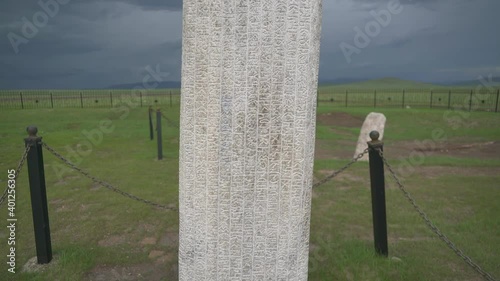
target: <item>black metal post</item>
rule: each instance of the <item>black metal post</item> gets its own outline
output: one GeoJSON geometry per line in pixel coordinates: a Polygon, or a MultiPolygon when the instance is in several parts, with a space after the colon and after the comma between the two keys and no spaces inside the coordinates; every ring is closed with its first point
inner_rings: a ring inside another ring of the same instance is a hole
{"type": "Polygon", "coordinates": [[[451,90],[449,90],[448,99],[448,109],[450,109],[451,103],[451,90]]]}
{"type": "Polygon", "coordinates": [[[433,100],[433,92],[431,89],[430,96],[430,108],[432,108],[433,100]]]}
{"type": "Polygon", "coordinates": [[[379,140],[379,134],[376,130],[369,133],[372,141],[368,142],[369,152],[369,165],[370,169],[371,191],[372,205],[373,227],[375,250],[377,254],[381,255],[388,256],[387,228],[386,215],[385,190],[384,167],[383,160],[378,150],[383,150],[383,142],[379,140]]]}
{"type": "Polygon", "coordinates": [[[113,106],[113,102],[112,93],[110,90],[110,102],[112,108],[113,106]]]}
{"type": "Polygon", "coordinates": [[[82,92],[80,92],[81,104],[81,108],[83,108],[83,97],[82,92]]]}
{"type": "Polygon", "coordinates": [[[53,101],[53,95],[54,94],[50,93],[51,107],[54,108],[53,101]]]}
{"type": "Polygon", "coordinates": [[[472,101],[473,90],[471,90],[469,98],[469,111],[471,111],[472,101]]]}
{"type": "Polygon", "coordinates": [[[172,107],[172,91],[170,91],[170,96],[169,94],[170,102],[170,107],[172,107]]]}
{"type": "Polygon", "coordinates": [[[346,90],[345,95],[345,107],[348,107],[348,90],[346,90]]]}
{"type": "Polygon", "coordinates": [[[404,108],[405,102],[405,89],[403,89],[402,102],[402,108],[404,108]]]}
{"type": "Polygon", "coordinates": [[[149,126],[150,136],[150,140],[153,140],[154,138],[153,126],[152,115],[153,110],[152,106],[149,106],[148,112],[149,118],[149,126]]]}
{"type": "Polygon", "coordinates": [[[24,105],[23,100],[22,92],[20,92],[20,96],[21,104],[22,109],[24,109],[24,105]]]}
{"type": "Polygon", "coordinates": [[[43,159],[42,148],[41,142],[42,138],[37,136],[37,127],[31,126],[26,129],[30,137],[25,138],[25,145],[30,147],[27,157],[27,162],[31,197],[31,201],[35,240],[38,264],[44,264],[49,263],[52,259],[52,253],[50,232],[47,201],[43,159]]]}
{"type": "Polygon", "coordinates": [[[376,100],[377,92],[378,91],[374,90],[374,107],[376,107],[376,100]]]}
{"type": "Polygon", "coordinates": [[[158,160],[160,160],[163,158],[162,149],[162,138],[161,119],[161,112],[159,108],[156,113],[157,123],[156,121],[157,131],[157,136],[158,154],[158,160]]]}
{"type": "Polygon", "coordinates": [[[142,94],[142,92],[140,92],[140,107],[143,107],[142,94]]]}
{"type": "Polygon", "coordinates": [[[497,92],[496,103],[495,108],[495,112],[498,112],[498,106],[500,93],[500,89],[498,89],[497,92]]]}

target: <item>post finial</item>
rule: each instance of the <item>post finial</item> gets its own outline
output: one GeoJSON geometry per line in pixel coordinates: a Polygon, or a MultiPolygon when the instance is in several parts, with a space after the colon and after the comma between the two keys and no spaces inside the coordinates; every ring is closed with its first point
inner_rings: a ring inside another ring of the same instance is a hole
{"type": "Polygon", "coordinates": [[[29,137],[37,137],[37,134],[38,130],[36,126],[28,126],[26,129],[26,130],[28,133],[29,137]]]}
{"type": "Polygon", "coordinates": [[[380,136],[379,132],[375,130],[374,130],[370,132],[369,135],[372,141],[378,141],[380,136]]]}

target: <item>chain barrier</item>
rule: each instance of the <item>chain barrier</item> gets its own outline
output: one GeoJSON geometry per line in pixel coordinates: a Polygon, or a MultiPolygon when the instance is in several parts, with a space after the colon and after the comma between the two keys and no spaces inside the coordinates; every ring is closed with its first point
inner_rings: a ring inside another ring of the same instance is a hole
{"type": "Polygon", "coordinates": [[[323,179],[313,184],[312,188],[315,188],[327,182],[341,173],[355,163],[360,159],[368,152],[368,148],[366,148],[366,149],[355,157],[349,162],[344,166],[338,170],[329,175],[323,179]]]}
{"type": "Polygon", "coordinates": [[[387,167],[398,186],[413,207],[431,230],[434,233],[452,250],[461,258],[471,267],[488,281],[498,281],[492,277],[492,275],[485,271],[460,249],[444,234],[440,231],[438,227],[429,219],[427,215],[416,203],[416,202],[409,192],[406,190],[401,181],[397,176],[392,167],[384,156],[382,149],[377,149],[384,163],[387,167]]]}
{"type": "MultiPolygon", "coordinates": [[[[19,162],[15,171],[15,175],[14,180],[16,181],[20,173],[24,163],[27,157],[29,150],[30,152],[31,147],[29,144],[25,149],[19,162]]],[[[1,206],[7,196],[9,187],[8,184],[2,195],[0,198],[0,206],[1,206]]]]}
{"type": "Polygon", "coordinates": [[[169,125],[176,128],[179,128],[179,125],[171,120],[171,119],[164,115],[163,112],[160,112],[162,117],[167,120],[168,124],[169,125]]]}
{"type": "Polygon", "coordinates": [[[87,172],[78,167],[65,158],[48,145],[42,141],[42,146],[45,148],[57,158],[64,162],[68,166],[73,169],[79,172],[86,177],[92,180],[93,182],[105,187],[121,195],[129,198],[149,205],[155,207],[159,208],[173,211],[177,211],[178,209],[174,207],[163,205],[150,201],[146,199],[140,198],[134,195],[121,190],[115,187],[108,183],[98,179],[92,176],[87,172]]]}

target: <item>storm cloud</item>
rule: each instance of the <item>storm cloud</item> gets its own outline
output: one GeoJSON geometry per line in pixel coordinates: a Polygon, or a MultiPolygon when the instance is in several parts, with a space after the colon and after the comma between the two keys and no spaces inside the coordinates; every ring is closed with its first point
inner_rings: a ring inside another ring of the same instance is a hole
{"type": "MultiPolygon", "coordinates": [[[[42,0],[38,1],[1,1],[0,9],[0,88],[104,88],[112,85],[139,82],[143,77],[145,67],[159,65],[162,72],[170,73],[165,80],[180,81],[182,24],[182,0],[42,0]]],[[[498,35],[497,13],[500,9],[500,2],[492,0],[324,0],[320,68],[320,81],[335,80],[339,78],[371,78],[394,77],[423,81],[440,82],[475,79],[479,75],[500,76],[500,39],[498,35]],[[354,48],[346,52],[346,45],[354,48]]]]}

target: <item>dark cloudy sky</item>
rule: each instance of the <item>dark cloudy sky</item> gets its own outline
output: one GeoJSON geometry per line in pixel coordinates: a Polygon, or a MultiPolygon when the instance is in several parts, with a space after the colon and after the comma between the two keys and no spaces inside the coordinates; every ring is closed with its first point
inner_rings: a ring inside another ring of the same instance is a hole
{"type": "MultiPolygon", "coordinates": [[[[182,0],[59,0],[58,9],[44,19],[44,11],[36,0],[0,0],[0,88],[100,88],[116,84],[140,82],[145,75],[145,67],[149,65],[166,73],[164,80],[180,81],[182,21],[182,0]],[[36,22],[40,27],[35,31],[25,27],[36,22]]],[[[370,78],[393,77],[423,81],[436,81],[440,82],[475,79],[480,75],[500,76],[500,0],[401,0],[401,6],[394,9],[390,21],[374,25],[374,15],[388,11],[389,0],[323,0],[323,18],[320,69],[320,80],[333,80],[343,78],[370,78]],[[355,43],[356,30],[364,30],[368,26],[373,36],[368,41],[355,43]]],[[[57,0],[40,0],[46,4],[57,0]]]]}

